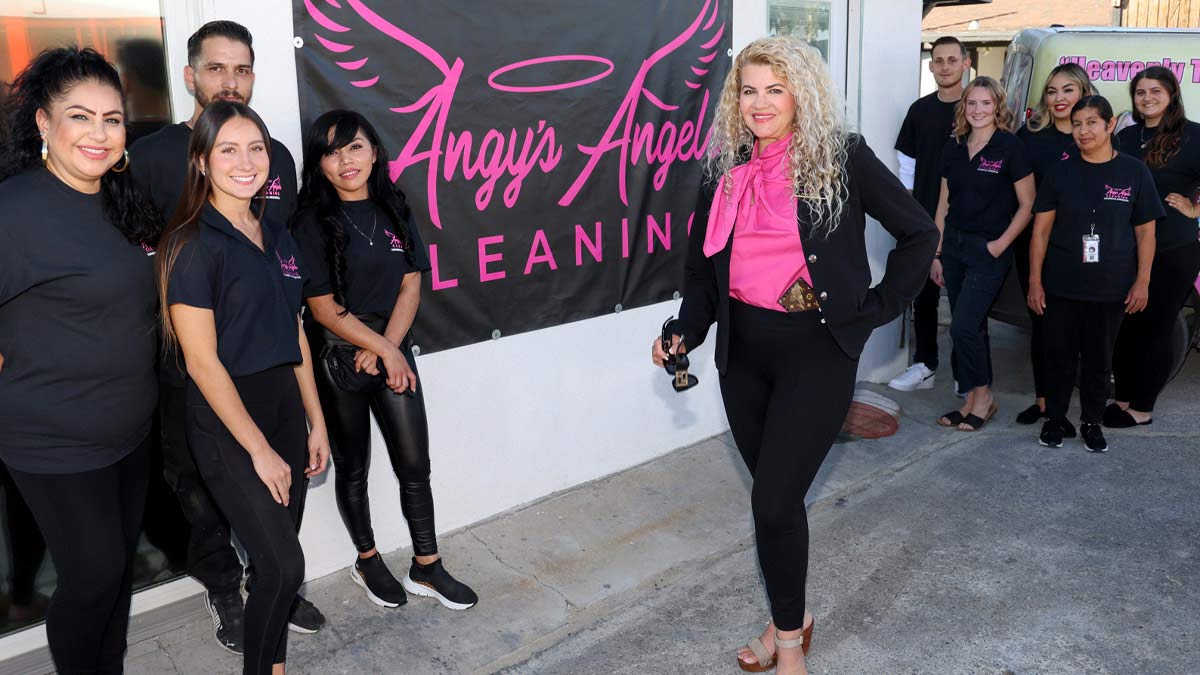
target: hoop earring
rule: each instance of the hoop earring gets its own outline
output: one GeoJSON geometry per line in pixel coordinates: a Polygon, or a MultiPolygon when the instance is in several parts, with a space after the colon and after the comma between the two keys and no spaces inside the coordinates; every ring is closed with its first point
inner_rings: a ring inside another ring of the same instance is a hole
{"type": "Polygon", "coordinates": [[[45,139],[43,137],[42,141],[40,153],[41,160],[44,166],[47,162],[48,154],[48,149],[47,144],[45,139]]]}
{"type": "Polygon", "coordinates": [[[123,155],[123,161],[113,165],[110,170],[115,173],[123,173],[129,168],[130,162],[130,156],[128,150],[126,149],[123,155]],[[120,168],[117,167],[119,163],[120,168]]]}

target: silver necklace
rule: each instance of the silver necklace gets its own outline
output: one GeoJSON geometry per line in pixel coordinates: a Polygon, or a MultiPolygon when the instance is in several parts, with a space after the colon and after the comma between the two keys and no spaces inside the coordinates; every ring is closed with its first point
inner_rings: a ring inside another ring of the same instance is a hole
{"type": "Polygon", "coordinates": [[[374,242],[373,238],[377,227],[377,210],[373,212],[373,224],[371,233],[369,236],[361,230],[349,216],[342,207],[339,207],[345,219],[358,233],[368,240],[369,245],[373,246],[374,242]]]}

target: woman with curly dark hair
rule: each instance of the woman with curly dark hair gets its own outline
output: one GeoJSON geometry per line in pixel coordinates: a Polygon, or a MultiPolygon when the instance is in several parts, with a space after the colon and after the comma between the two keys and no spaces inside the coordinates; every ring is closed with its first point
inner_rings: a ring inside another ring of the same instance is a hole
{"type": "Polygon", "coordinates": [[[58,672],[120,672],[125,646],[131,595],[131,558],[138,539],[147,486],[151,423],[157,396],[155,369],[157,308],[152,255],[162,226],[157,212],[139,196],[128,176],[123,91],[115,68],[94,50],[69,47],[42,52],[14,81],[3,108],[9,133],[0,150],[0,315],[0,430],[0,454],[46,539],[58,578],[47,614],[48,643],[58,672]]]}
{"type": "Polygon", "coordinates": [[[1151,424],[1156,400],[1171,375],[1171,351],[1169,346],[1173,325],[1200,272],[1200,244],[1197,226],[1200,209],[1192,197],[1200,183],[1200,125],[1187,119],[1177,79],[1171,69],[1155,66],[1141,71],[1131,81],[1130,88],[1135,124],[1124,129],[1118,135],[1119,151],[1144,161],[1149,168],[1158,192],[1167,207],[1156,228],[1156,244],[1147,305],[1142,312],[1128,315],[1121,325],[1113,356],[1114,400],[1105,410],[1103,420],[1105,427],[1120,428],[1151,424]]]}
{"type": "Polygon", "coordinates": [[[336,109],[319,117],[306,132],[300,203],[293,228],[309,272],[305,285],[307,331],[319,357],[316,367],[318,389],[327,420],[335,467],[335,493],[341,516],[359,553],[350,575],[374,604],[394,608],[407,602],[406,592],[434,598],[449,609],[466,610],[478,602],[477,594],[447,573],[438,554],[431,487],[427,422],[422,393],[418,386],[410,330],[420,302],[421,274],[431,267],[409,206],[388,177],[387,154],[375,129],[360,113],[336,109]],[[400,484],[402,510],[407,522],[415,554],[408,574],[399,583],[390,573],[376,548],[369,511],[367,484],[370,455],[369,415],[373,415],[382,433],[391,463],[400,484]]]}

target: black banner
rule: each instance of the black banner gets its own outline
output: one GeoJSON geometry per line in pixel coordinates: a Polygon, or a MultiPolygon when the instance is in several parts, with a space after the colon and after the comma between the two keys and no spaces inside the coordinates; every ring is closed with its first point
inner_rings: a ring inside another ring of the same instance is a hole
{"type": "Polygon", "coordinates": [[[390,173],[414,206],[432,262],[414,332],[425,353],[668,300],[678,289],[712,115],[730,59],[731,0],[615,0],[571,4],[559,0],[453,3],[434,1],[297,0],[294,16],[302,123],[306,125],[330,108],[350,108],[366,115],[379,130],[390,155],[390,173]]]}

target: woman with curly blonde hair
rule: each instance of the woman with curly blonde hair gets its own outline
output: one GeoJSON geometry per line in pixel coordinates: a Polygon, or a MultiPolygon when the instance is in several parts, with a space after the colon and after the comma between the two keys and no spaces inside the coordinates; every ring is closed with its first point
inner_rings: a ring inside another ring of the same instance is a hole
{"type": "Polygon", "coordinates": [[[859,136],[848,131],[837,90],[818,52],[805,44],[783,37],[755,40],[738,55],[726,79],[713,124],[706,176],[697,207],[697,221],[707,225],[691,234],[680,317],[668,327],[674,338],[668,351],[655,339],[652,359],[659,366],[702,343],[711,325],[717,322],[716,359],[724,405],[734,439],[753,478],[751,501],[759,558],[773,617],[764,632],[739,652],[738,664],[745,671],[759,672],[776,667],[788,675],[807,672],[803,658],[811,639],[812,617],[806,610],[805,586],[808,563],[808,523],[803,498],[836,437],[850,405],[859,356],[873,329],[896,318],[922,287],[938,236],[927,214],[859,136]],[[866,214],[874,217],[898,240],[881,282],[874,287],[865,244],[866,214]]]}
{"type": "Polygon", "coordinates": [[[1012,265],[1011,245],[1031,221],[1035,193],[1034,178],[1023,144],[1011,131],[1013,116],[1005,104],[1005,93],[997,81],[984,75],[968,83],[956,111],[956,130],[943,151],[941,189],[935,222],[944,235],[930,274],[935,283],[947,289],[952,317],[951,334],[959,390],[968,393],[963,406],[938,418],[938,425],[976,432],[998,411],[990,390],[992,371],[987,324],[988,314],[1012,265]]]}

